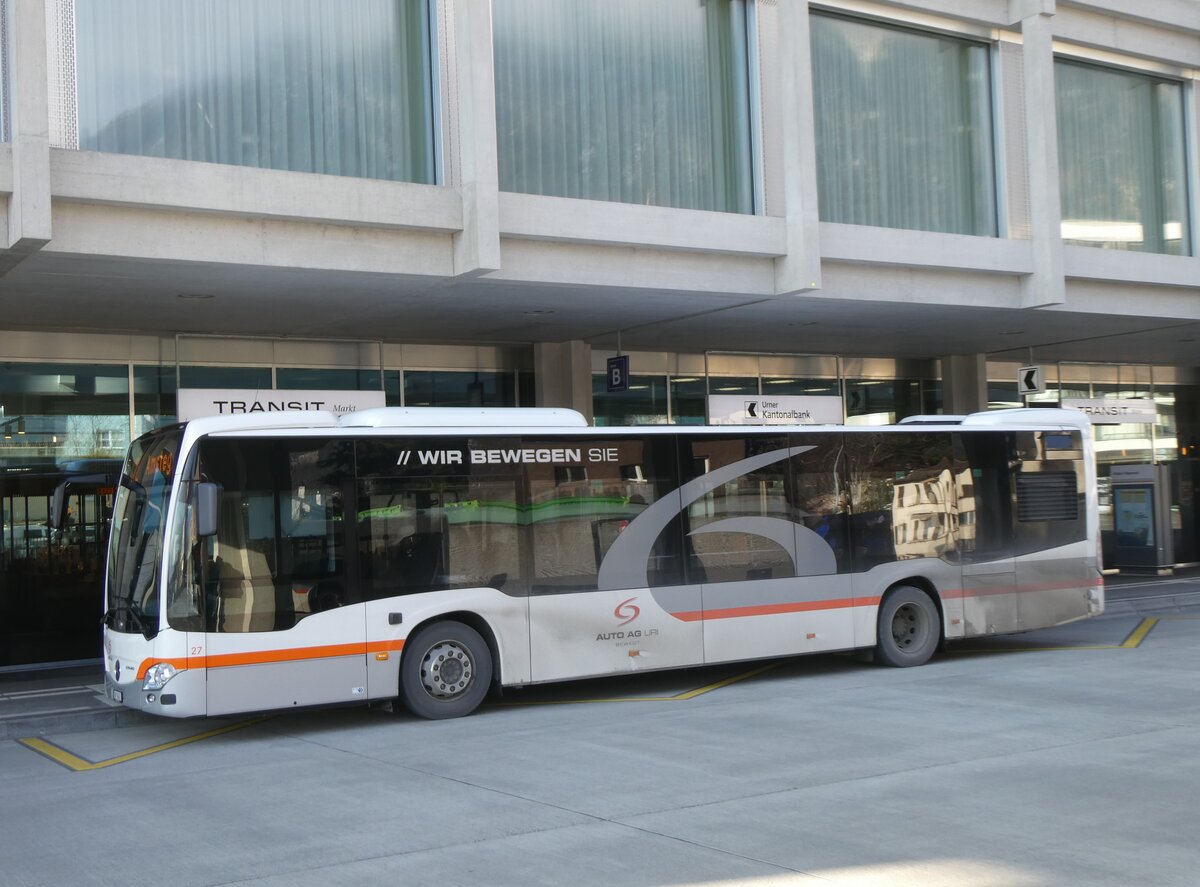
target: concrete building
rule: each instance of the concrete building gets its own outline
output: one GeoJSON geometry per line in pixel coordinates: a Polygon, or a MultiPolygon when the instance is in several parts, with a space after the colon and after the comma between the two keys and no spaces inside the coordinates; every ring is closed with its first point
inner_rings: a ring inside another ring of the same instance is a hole
{"type": "Polygon", "coordinates": [[[1020,402],[1018,368],[1038,365],[1047,387],[1034,402],[1115,401],[1142,421],[1096,427],[1103,465],[1170,463],[1174,561],[1200,561],[1193,499],[1200,434],[1197,339],[1200,328],[1200,3],[1190,0],[705,0],[295,0],[285,5],[243,0],[3,0],[3,142],[0,146],[0,466],[4,466],[2,567],[0,667],[90,656],[105,483],[79,494],[78,550],[54,563],[40,539],[49,481],[66,461],[116,459],[133,434],[176,418],[176,392],[187,388],[381,391],[387,404],[569,405],[600,423],[705,421],[708,394],[837,396],[848,422],[888,422],[913,413],[955,413],[1020,402]],[[631,390],[607,392],[606,358],[629,354],[631,390]],[[65,608],[85,614],[71,643],[49,617],[65,608]]]}

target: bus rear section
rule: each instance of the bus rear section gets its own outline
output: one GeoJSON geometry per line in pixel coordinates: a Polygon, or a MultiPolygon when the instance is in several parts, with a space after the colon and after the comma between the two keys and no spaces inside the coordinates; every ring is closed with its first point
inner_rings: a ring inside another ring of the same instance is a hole
{"type": "Polygon", "coordinates": [[[493,683],[511,685],[816,652],[871,648],[886,665],[921,665],[945,639],[1027,630],[1086,617],[1101,610],[1094,485],[1087,432],[1065,416],[975,417],[941,427],[869,429],[595,429],[583,427],[511,427],[502,416],[470,430],[426,427],[409,411],[362,427],[292,418],[293,427],[253,428],[228,419],[203,421],[134,442],[114,519],[106,641],[106,682],[126,704],[167,716],[214,714],[397,698],[423,717],[448,717],[471,712],[493,683]]]}

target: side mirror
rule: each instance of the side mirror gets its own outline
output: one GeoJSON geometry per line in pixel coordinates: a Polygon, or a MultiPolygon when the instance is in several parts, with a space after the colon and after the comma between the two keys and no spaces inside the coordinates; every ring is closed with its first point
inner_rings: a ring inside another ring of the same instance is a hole
{"type": "Polygon", "coordinates": [[[218,527],[221,493],[221,487],[213,483],[199,483],[195,489],[195,509],[197,525],[197,535],[202,538],[213,536],[217,533],[218,527]]]}

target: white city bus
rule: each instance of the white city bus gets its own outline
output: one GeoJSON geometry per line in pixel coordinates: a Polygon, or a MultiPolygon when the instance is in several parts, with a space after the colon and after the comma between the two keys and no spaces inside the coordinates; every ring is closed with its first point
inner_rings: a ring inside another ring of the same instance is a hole
{"type": "Polygon", "coordinates": [[[103,657],[109,697],[142,711],[181,717],[399,698],[413,713],[433,719],[474,711],[491,687],[870,647],[887,666],[921,665],[947,640],[1047,627],[1103,612],[1094,462],[1086,417],[1066,410],[1020,410],[942,417],[888,427],[589,427],[577,413],[562,410],[380,409],[335,418],[329,413],[283,413],[201,419],[148,433],[131,443],[114,510],[107,575],[103,657]]]}

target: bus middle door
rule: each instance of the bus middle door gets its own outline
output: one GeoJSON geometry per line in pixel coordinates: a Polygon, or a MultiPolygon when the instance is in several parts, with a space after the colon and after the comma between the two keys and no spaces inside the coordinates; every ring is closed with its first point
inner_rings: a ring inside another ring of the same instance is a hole
{"type": "Polygon", "coordinates": [[[703,630],[700,584],[684,584],[681,502],[673,436],[648,436],[527,442],[523,445],[559,454],[564,448],[579,456],[577,465],[528,465],[531,558],[529,612],[532,681],[542,681],[693,665],[703,662],[703,630]]]}
{"type": "Polygon", "coordinates": [[[970,468],[970,485],[960,485],[959,500],[963,614],[966,636],[1008,632],[1018,629],[1017,587],[1009,459],[1015,442],[1010,432],[989,432],[957,434],[970,468]]]}

